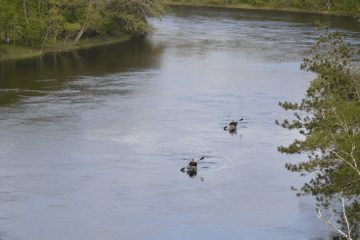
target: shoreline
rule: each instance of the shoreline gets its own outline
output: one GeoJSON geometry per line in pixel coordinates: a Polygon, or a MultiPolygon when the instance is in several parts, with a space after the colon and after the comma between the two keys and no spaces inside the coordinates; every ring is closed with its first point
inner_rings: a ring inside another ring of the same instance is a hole
{"type": "Polygon", "coordinates": [[[40,49],[31,47],[13,46],[13,43],[0,43],[0,62],[11,60],[18,60],[32,58],[47,55],[45,54],[55,53],[68,52],[100,46],[118,43],[127,41],[131,40],[130,35],[124,34],[118,37],[101,37],[94,39],[80,39],[74,47],[71,43],[71,39],[64,44],[60,38],[57,44],[49,44],[45,46],[42,53],[40,55],[40,49]]]}
{"type": "MultiPolygon", "coordinates": [[[[59,39],[56,44],[47,43],[40,55],[40,48],[28,47],[20,46],[20,43],[14,47],[12,43],[0,43],[0,62],[11,60],[16,60],[32,58],[45,55],[51,53],[76,51],[77,50],[112,44],[123,42],[131,40],[130,35],[122,34],[116,37],[101,36],[95,39],[80,39],[74,47],[71,43],[71,39],[64,44],[63,39],[59,39]]],[[[169,6],[183,6],[202,7],[217,8],[236,9],[257,10],[270,11],[289,12],[304,13],[328,15],[351,17],[357,16],[359,14],[329,12],[325,11],[304,10],[292,8],[259,7],[248,4],[244,4],[242,3],[238,4],[218,5],[202,3],[176,2],[172,2],[172,0],[163,0],[162,4],[169,6]]]]}
{"type": "Polygon", "coordinates": [[[275,11],[288,12],[309,13],[316,14],[329,15],[340,16],[353,17],[357,15],[358,14],[344,13],[339,13],[323,11],[313,11],[297,9],[287,8],[262,7],[258,7],[247,4],[236,4],[220,5],[216,5],[201,3],[185,3],[177,2],[163,1],[164,6],[165,5],[174,6],[188,6],[201,7],[222,8],[237,9],[258,10],[264,10],[275,11]]]}

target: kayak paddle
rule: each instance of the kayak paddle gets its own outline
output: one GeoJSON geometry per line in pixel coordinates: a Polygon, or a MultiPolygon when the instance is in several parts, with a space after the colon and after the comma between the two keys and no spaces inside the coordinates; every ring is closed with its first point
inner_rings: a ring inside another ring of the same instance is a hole
{"type": "MultiPolygon", "coordinates": [[[[205,159],[204,158],[204,157],[201,158],[195,162],[205,159]]],[[[180,169],[183,173],[184,171],[184,170],[186,167],[180,169]]]]}

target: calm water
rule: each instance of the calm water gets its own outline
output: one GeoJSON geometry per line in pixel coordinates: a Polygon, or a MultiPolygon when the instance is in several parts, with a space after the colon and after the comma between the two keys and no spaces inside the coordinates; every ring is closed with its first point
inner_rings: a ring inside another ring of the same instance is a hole
{"type": "Polygon", "coordinates": [[[317,217],[313,198],[296,198],[291,186],[301,186],[306,179],[283,169],[286,162],[306,161],[307,155],[289,156],[277,153],[277,146],[289,144],[295,138],[302,138],[297,133],[284,130],[274,124],[275,119],[283,119],[292,116],[292,112],[285,112],[278,105],[279,101],[298,101],[304,96],[306,88],[315,75],[299,70],[304,53],[315,42],[314,21],[319,18],[332,22],[335,29],[349,32],[351,41],[359,39],[359,26],[350,18],[305,14],[259,11],[176,7],[161,21],[153,21],[158,30],[142,42],[131,42],[69,53],[56,54],[30,60],[3,62],[0,67],[0,239],[48,240],[77,239],[165,239],[329,239],[331,235],[317,217]],[[200,159],[198,175],[192,178],[179,170],[193,158],[200,159]],[[244,118],[235,134],[222,130],[231,120],[244,118]]]}

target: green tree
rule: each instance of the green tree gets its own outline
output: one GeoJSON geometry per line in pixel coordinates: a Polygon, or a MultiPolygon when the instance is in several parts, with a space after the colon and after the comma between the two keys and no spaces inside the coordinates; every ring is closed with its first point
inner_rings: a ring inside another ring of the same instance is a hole
{"type": "Polygon", "coordinates": [[[13,38],[13,45],[15,46],[16,41],[16,37],[21,35],[22,30],[22,26],[20,24],[20,20],[21,22],[18,12],[14,12],[12,16],[12,17],[9,22],[12,35],[11,33],[11,35],[13,38]]]}
{"type": "Polygon", "coordinates": [[[21,1],[16,0],[18,1],[19,9],[22,10],[22,14],[25,20],[23,24],[24,30],[22,37],[23,41],[23,45],[25,45],[27,41],[32,48],[33,46],[34,41],[39,42],[41,41],[42,35],[42,26],[41,9],[44,9],[40,6],[43,5],[40,1],[34,0],[19,0],[21,1]]]}
{"type": "Polygon", "coordinates": [[[142,35],[154,30],[150,24],[146,20],[147,17],[158,18],[159,20],[164,13],[165,15],[165,11],[163,6],[159,0],[113,0],[109,6],[110,9],[115,9],[110,13],[112,13],[112,17],[116,22],[122,21],[119,23],[125,31],[129,32],[132,34],[142,35]]]}
{"type": "Polygon", "coordinates": [[[76,35],[72,42],[75,46],[85,32],[89,32],[93,31],[97,34],[108,34],[123,31],[133,34],[144,34],[154,29],[147,22],[147,17],[159,17],[165,13],[163,6],[159,0],[15,0],[11,1],[5,0],[0,0],[0,26],[5,39],[10,38],[13,42],[20,41],[25,45],[27,41],[31,47],[35,41],[36,46],[41,46],[40,53],[41,54],[46,43],[53,37],[53,42],[55,45],[58,37],[64,37],[64,43],[71,37],[76,35]]]}
{"type": "MultiPolygon", "coordinates": [[[[301,69],[318,73],[317,78],[311,82],[304,99],[299,103],[278,103],[286,110],[301,111],[295,113],[295,119],[291,122],[285,119],[281,126],[287,129],[298,129],[305,136],[305,140],[296,140],[287,147],[281,146],[277,149],[282,153],[293,154],[308,153],[309,161],[296,164],[286,164],[287,169],[294,172],[300,172],[303,177],[312,173],[314,177],[299,190],[298,196],[311,195],[315,196],[319,203],[318,206],[329,210],[335,202],[345,198],[351,201],[357,200],[360,195],[360,98],[359,90],[360,84],[359,66],[351,61],[359,52],[354,49],[351,44],[345,42],[346,35],[338,32],[329,32],[327,24],[318,28],[322,33],[317,40],[317,44],[308,52],[313,57],[304,59],[301,69]]],[[[342,211],[340,215],[345,216],[346,212],[342,211]]],[[[319,212],[319,218],[323,220],[319,212]]]]}
{"type": "Polygon", "coordinates": [[[18,36],[22,29],[21,30],[21,25],[22,17],[19,13],[19,7],[18,2],[14,1],[11,2],[2,0],[0,2],[0,21],[1,29],[4,35],[5,41],[7,41],[8,37],[13,38],[14,45],[16,36],[18,36]]]}
{"type": "Polygon", "coordinates": [[[70,23],[66,22],[64,25],[64,44],[65,44],[68,38],[75,35],[77,31],[79,31],[81,29],[81,25],[78,23],[70,23]]]}
{"type": "Polygon", "coordinates": [[[81,27],[80,31],[79,32],[71,44],[75,45],[79,40],[86,30],[90,29],[99,30],[101,27],[104,20],[102,16],[103,7],[106,2],[103,0],[82,0],[77,2],[77,10],[78,22],[80,23],[81,27]]]}
{"type": "Polygon", "coordinates": [[[44,27],[44,36],[43,43],[40,52],[41,55],[44,46],[47,40],[47,37],[51,34],[53,35],[54,39],[54,45],[56,42],[56,38],[59,34],[59,33],[63,28],[63,17],[60,11],[59,12],[60,2],[59,0],[46,0],[47,6],[47,11],[44,12],[44,15],[42,23],[44,27]]]}

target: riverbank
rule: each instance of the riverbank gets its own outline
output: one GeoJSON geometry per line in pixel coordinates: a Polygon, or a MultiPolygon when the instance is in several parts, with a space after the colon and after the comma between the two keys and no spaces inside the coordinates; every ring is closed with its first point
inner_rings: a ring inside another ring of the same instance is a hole
{"type": "MultiPolygon", "coordinates": [[[[45,46],[41,54],[40,53],[41,44],[39,43],[34,47],[24,47],[18,42],[14,47],[13,43],[5,43],[1,42],[0,47],[0,61],[15,59],[22,59],[35,57],[49,53],[74,51],[83,48],[87,48],[121,42],[130,40],[130,35],[122,34],[116,37],[104,37],[80,39],[75,46],[72,46],[70,38],[64,45],[63,40],[59,39],[56,44],[48,43],[45,46]]],[[[249,9],[278,11],[291,12],[299,12],[321,14],[326,14],[346,16],[360,16],[360,8],[358,12],[348,12],[341,10],[324,11],[324,8],[319,6],[315,7],[309,7],[308,10],[301,9],[294,7],[286,7],[286,5],[266,3],[269,5],[262,4],[262,6],[246,3],[232,2],[229,0],[162,0],[162,4],[170,6],[172,5],[183,6],[194,6],[209,7],[226,8],[249,9]]]]}
{"type": "Polygon", "coordinates": [[[63,40],[59,39],[55,45],[50,43],[44,46],[42,53],[40,54],[40,47],[23,47],[18,43],[14,47],[13,43],[6,43],[8,44],[2,42],[0,46],[0,61],[16,59],[23,59],[35,57],[43,55],[48,53],[61,52],[66,52],[73,51],[81,49],[104,45],[111,44],[128,41],[131,39],[130,35],[124,34],[115,37],[102,37],[94,38],[80,39],[74,47],[71,43],[71,40],[69,40],[64,44],[63,40]]]}
{"type": "Polygon", "coordinates": [[[360,14],[360,9],[357,14],[356,12],[336,11],[329,11],[318,9],[309,8],[307,10],[294,7],[289,7],[278,5],[261,6],[257,6],[246,3],[230,3],[232,2],[227,3],[223,1],[217,1],[195,0],[163,0],[162,3],[166,5],[183,6],[190,6],[207,7],[230,8],[244,9],[265,10],[279,11],[290,12],[299,12],[308,13],[325,14],[341,16],[351,16],[353,17],[360,14]]]}

